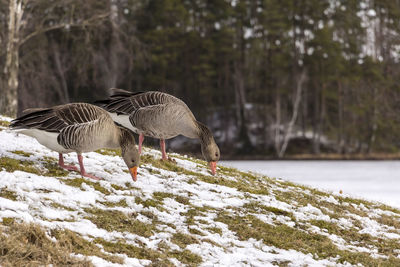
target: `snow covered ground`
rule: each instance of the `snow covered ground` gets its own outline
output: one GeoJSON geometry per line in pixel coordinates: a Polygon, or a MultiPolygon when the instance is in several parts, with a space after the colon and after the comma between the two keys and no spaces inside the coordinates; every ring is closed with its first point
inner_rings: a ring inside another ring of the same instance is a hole
{"type": "MultiPolygon", "coordinates": [[[[53,235],[54,230],[68,230],[101,250],[97,255],[90,254],[95,250],[85,250],[81,247],[76,247],[72,256],[77,257],[86,257],[96,266],[209,266],[350,266],[400,264],[400,211],[387,206],[346,197],[346,195],[330,194],[280,180],[238,171],[234,169],[219,167],[217,176],[211,176],[205,162],[176,154],[168,154],[175,162],[162,162],[160,151],[145,148],[138,174],[138,182],[133,182],[122,159],[113,151],[90,152],[84,155],[85,170],[105,179],[99,182],[81,178],[77,172],[66,173],[57,169],[57,153],[48,150],[29,137],[9,132],[5,126],[10,119],[0,117],[0,238],[3,229],[8,227],[10,221],[33,223],[43,228],[50,239],[58,243],[57,236],[53,235]],[[110,261],[110,255],[119,259],[110,261]]],[[[77,164],[75,154],[65,156],[65,162],[77,164]]]]}
{"type": "Polygon", "coordinates": [[[400,161],[312,161],[293,160],[289,161],[226,161],[222,162],[223,165],[234,167],[244,171],[251,171],[263,174],[272,177],[280,178],[291,181],[296,183],[308,185],[313,187],[328,190],[337,193],[341,191],[350,195],[380,202],[400,208],[400,161]]]}

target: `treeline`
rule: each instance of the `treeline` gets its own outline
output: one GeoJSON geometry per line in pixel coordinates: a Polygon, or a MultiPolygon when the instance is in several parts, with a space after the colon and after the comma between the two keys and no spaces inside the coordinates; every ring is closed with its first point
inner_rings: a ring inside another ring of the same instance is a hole
{"type": "Polygon", "coordinates": [[[212,0],[86,0],[49,1],[45,0],[0,0],[0,90],[1,96],[0,111],[13,114],[13,98],[18,97],[18,113],[26,108],[52,105],[74,101],[91,101],[105,97],[110,86],[134,91],[157,90],[169,92],[183,99],[192,109],[198,119],[209,124],[225,153],[277,155],[281,157],[288,153],[344,153],[396,152],[400,144],[399,125],[400,101],[400,0],[394,0],[212,0]]]}

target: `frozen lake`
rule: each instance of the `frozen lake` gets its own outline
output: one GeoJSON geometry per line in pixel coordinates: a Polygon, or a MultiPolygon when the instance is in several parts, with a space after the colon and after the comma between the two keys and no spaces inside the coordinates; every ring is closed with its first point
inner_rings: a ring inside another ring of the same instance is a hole
{"type": "Polygon", "coordinates": [[[222,165],[234,167],[242,170],[246,170],[260,173],[272,177],[280,178],[297,183],[328,190],[337,193],[341,190],[346,194],[370,200],[375,200],[395,207],[400,208],[400,161],[298,161],[221,161],[222,165]]]}

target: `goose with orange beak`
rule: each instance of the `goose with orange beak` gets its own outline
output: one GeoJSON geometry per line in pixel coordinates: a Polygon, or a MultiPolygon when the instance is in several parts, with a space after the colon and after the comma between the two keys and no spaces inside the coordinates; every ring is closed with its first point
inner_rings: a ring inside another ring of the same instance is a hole
{"type": "Polygon", "coordinates": [[[163,160],[167,160],[168,158],[165,148],[165,139],[169,139],[181,135],[186,137],[200,140],[202,155],[208,163],[212,174],[216,175],[216,166],[220,156],[220,151],[215,141],[211,130],[204,124],[198,121],[185,103],[181,100],[167,93],[154,91],[142,92],[130,92],[125,90],[113,88],[111,91],[111,96],[105,100],[96,101],[95,103],[108,111],[114,121],[138,134],[139,134],[139,153],[141,153],[142,144],[145,136],[160,139],[160,146],[163,160]]]}
{"type": "Polygon", "coordinates": [[[129,130],[123,127],[116,125],[108,113],[99,107],[85,103],[72,103],[70,104],[56,106],[48,108],[38,108],[26,110],[21,117],[17,118],[11,122],[10,128],[16,132],[24,134],[33,137],[41,144],[50,149],[59,153],[59,166],[67,170],[80,172],[82,176],[91,178],[96,180],[100,180],[100,178],[86,172],[83,163],[82,153],[94,151],[101,148],[121,148],[122,153],[122,157],[125,162],[134,181],[137,181],[137,169],[139,165],[139,153],[136,147],[133,133],[129,130]],[[78,157],[79,169],[73,165],[65,165],[63,157],[63,153],[69,153],[76,152],[78,157]]]}
{"type": "Polygon", "coordinates": [[[216,172],[217,163],[220,157],[220,152],[218,146],[214,143],[216,142],[209,142],[204,144],[202,142],[201,147],[201,148],[203,156],[208,163],[209,167],[213,176],[217,173],[216,172]]]}

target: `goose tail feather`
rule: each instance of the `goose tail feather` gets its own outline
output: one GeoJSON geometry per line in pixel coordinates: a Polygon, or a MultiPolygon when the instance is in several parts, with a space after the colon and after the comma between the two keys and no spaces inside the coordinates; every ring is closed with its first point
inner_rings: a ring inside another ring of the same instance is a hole
{"type": "Polygon", "coordinates": [[[113,88],[112,88],[108,91],[110,91],[110,96],[111,98],[124,97],[129,97],[140,94],[144,93],[143,91],[137,92],[131,92],[123,89],[113,88]]]}

